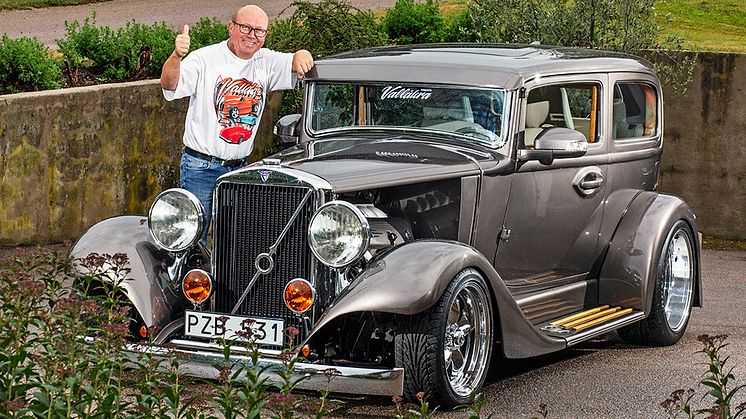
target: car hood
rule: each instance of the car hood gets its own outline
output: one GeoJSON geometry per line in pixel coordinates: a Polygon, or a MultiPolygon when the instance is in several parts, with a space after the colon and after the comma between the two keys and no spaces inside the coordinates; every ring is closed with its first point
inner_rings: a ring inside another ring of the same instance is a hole
{"type": "MultiPolygon", "coordinates": [[[[315,175],[327,181],[336,192],[344,192],[386,186],[391,186],[479,174],[482,164],[495,160],[495,156],[485,151],[479,151],[458,146],[414,139],[397,138],[380,139],[339,138],[311,141],[288,149],[271,157],[279,160],[282,167],[295,169],[315,175]]],[[[270,160],[266,159],[261,163],[254,164],[251,168],[264,167],[271,170],[270,160]]]]}

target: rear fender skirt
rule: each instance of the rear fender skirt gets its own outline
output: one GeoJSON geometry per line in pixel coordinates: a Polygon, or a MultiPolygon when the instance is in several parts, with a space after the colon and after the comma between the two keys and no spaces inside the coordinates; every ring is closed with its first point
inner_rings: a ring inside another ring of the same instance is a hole
{"type": "Polygon", "coordinates": [[[678,197],[650,192],[642,192],[630,204],[612,237],[599,277],[599,303],[617,305],[645,311],[646,315],[650,313],[658,266],[663,245],[673,224],[680,220],[686,221],[691,228],[696,262],[694,306],[701,307],[702,301],[700,254],[701,246],[696,218],[690,207],[678,197]]]}
{"type": "MultiPolygon", "coordinates": [[[[147,218],[138,216],[120,216],[101,221],[89,229],[74,245],[70,255],[73,260],[84,258],[92,253],[113,255],[117,253],[124,253],[128,258],[130,271],[128,278],[122,285],[128,297],[149,328],[153,326],[162,327],[169,322],[172,307],[182,298],[179,294],[180,287],[175,287],[168,270],[178,262],[173,255],[157,246],[150,235],[147,223],[147,218]]],[[[76,269],[81,269],[78,263],[75,263],[76,269]]]]}
{"type": "Polygon", "coordinates": [[[466,268],[475,268],[484,275],[491,287],[492,298],[498,313],[504,353],[508,358],[519,358],[535,356],[566,348],[565,340],[545,336],[537,331],[523,314],[493,266],[474,248],[457,242],[428,240],[401,245],[372,262],[364,272],[350,284],[322,316],[314,329],[315,333],[336,318],[350,313],[370,311],[406,315],[413,315],[425,311],[437,301],[456,274],[466,268]]]}

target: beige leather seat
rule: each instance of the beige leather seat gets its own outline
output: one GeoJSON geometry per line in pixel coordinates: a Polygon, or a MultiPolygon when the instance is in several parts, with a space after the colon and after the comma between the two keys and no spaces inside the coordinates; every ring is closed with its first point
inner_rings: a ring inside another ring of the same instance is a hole
{"type": "Polygon", "coordinates": [[[535,139],[543,129],[541,126],[546,120],[549,114],[549,101],[539,101],[541,102],[528,103],[526,106],[526,116],[524,142],[526,147],[533,147],[535,139]]]}
{"type": "Polygon", "coordinates": [[[621,98],[615,98],[613,105],[613,116],[612,139],[618,139],[642,137],[643,135],[643,124],[631,124],[627,121],[626,108],[625,104],[621,98]]]}
{"type": "Polygon", "coordinates": [[[431,100],[423,107],[423,119],[421,126],[426,127],[436,125],[440,125],[450,121],[459,121],[474,122],[474,118],[469,99],[468,97],[464,96],[449,103],[441,103],[431,100]]]}

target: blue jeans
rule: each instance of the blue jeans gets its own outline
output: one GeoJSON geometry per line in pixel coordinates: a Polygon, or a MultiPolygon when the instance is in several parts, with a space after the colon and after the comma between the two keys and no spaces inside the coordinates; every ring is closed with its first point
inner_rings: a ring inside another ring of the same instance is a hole
{"type": "Polygon", "coordinates": [[[205,160],[182,153],[180,165],[180,187],[193,193],[200,201],[204,209],[204,230],[200,242],[206,246],[207,242],[207,236],[212,216],[212,203],[213,193],[217,178],[222,175],[231,171],[231,169],[205,160]]]}

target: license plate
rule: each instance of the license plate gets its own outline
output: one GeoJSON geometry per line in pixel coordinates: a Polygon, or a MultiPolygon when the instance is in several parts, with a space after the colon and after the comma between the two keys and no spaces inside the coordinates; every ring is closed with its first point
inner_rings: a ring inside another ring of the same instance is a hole
{"type": "Polygon", "coordinates": [[[185,316],[185,335],[193,337],[210,338],[222,338],[233,340],[245,340],[235,333],[244,330],[246,325],[250,324],[256,338],[255,342],[259,344],[274,345],[282,345],[283,341],[284,321],[281,319],[271,319],[213,313],[209,312],[186,311],[185,316]],[[252,319],[253,323],[244,321],[248,319],[252,319]]]}

